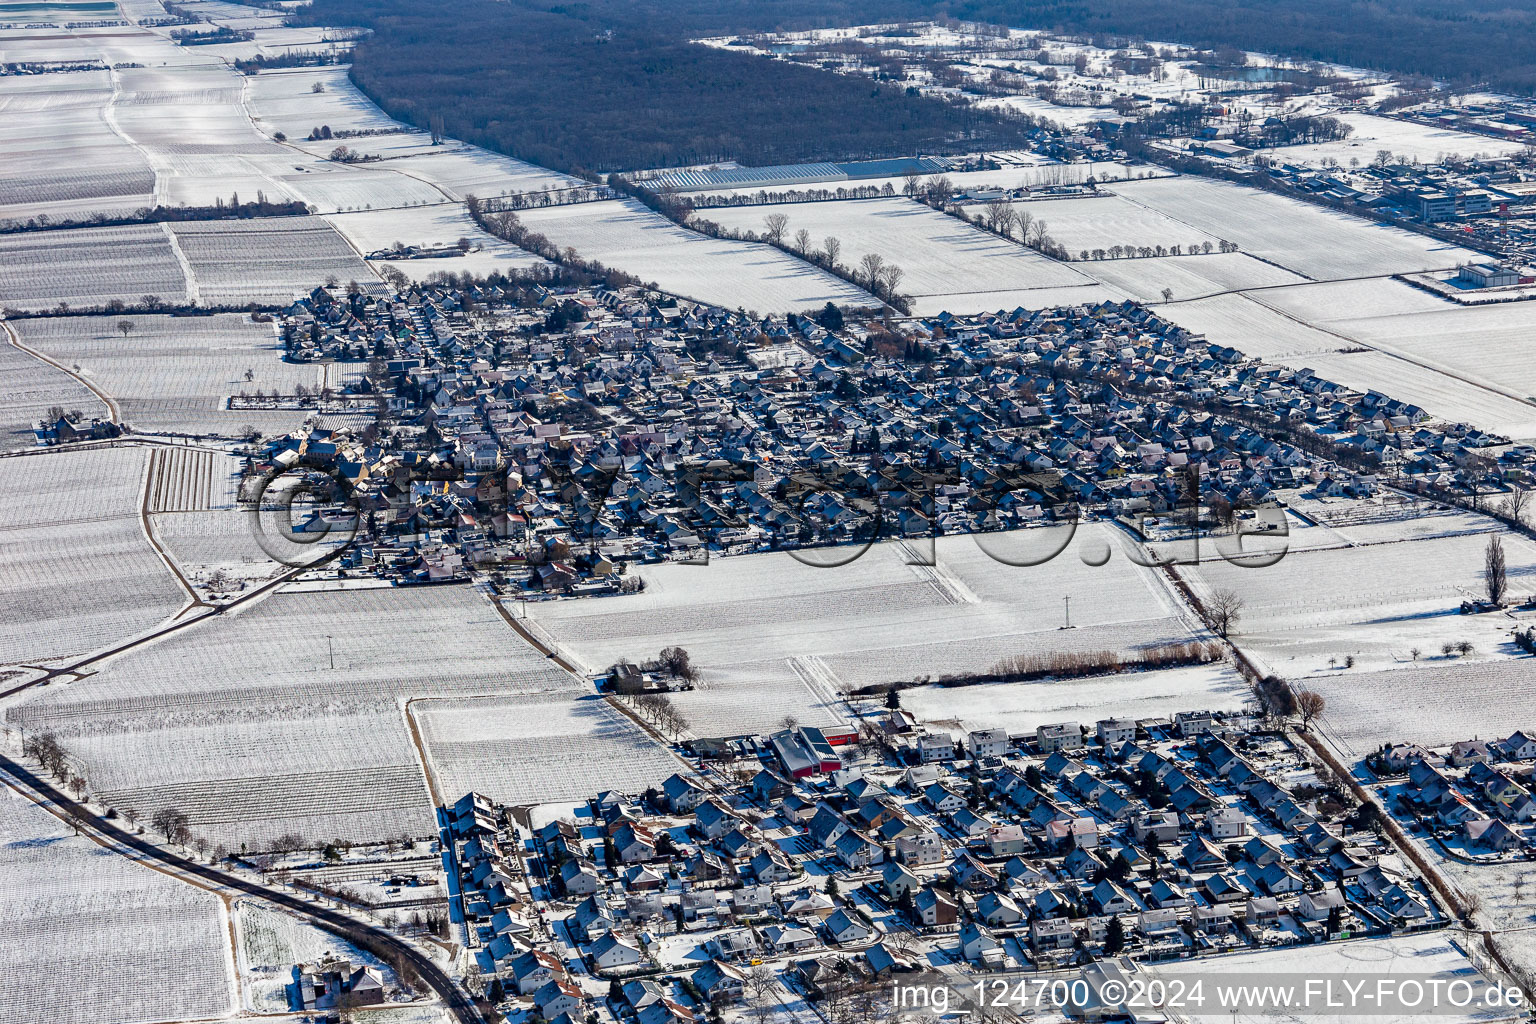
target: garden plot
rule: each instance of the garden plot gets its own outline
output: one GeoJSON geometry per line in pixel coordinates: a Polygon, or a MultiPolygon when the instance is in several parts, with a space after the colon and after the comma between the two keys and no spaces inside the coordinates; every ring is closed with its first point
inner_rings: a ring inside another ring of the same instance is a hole
{"type": "MultiPolygon", "coordinates": [[[[1114,195],[1102,194],[1097,197],[1019,202],[1012,204],[1015,210],[1047,225],[1049,234],[1075,256],[1080,250],[1108,249],[1114,246],[1180,246],[1191,252],[1207,242],[1216,248],[1221,238],[1183,223],[1147,207],[1114,195]]],[[[982,212],[983,206],[967,207],[968,213],[982,212]]]]}
{"type": "Polygon", "coordinates": [[[550,692],[570,701],[588,690],[528,646],[474,590],[462,587],[321,590],[277,594],[124,655],[85,681],[47,688],[8,712],[11,722],[54,731],[83,764],[95,790],[107,804],[144,812],[172,804],[187,811],[195,833],[234,846],[243,841],[258,845],[284,833],[362,841],[433,834],[432,804],[405,720],[404,702],[413,697],[550,692]]]}
{"type": "Polygon", "coordinates": [[[605,789],[636,793],[659,783],[679,768],[678,762],[636,724],[595,694],[567,690],[478,700],[430,700],[414,705],[433,774],[445,799],[471,790],[485,793],[498,802],[514,805],[580,798],[605,789]]]}
{"type": "Polygon", "coordinates": [[[16,348],[0,336],[0,450],[29,448],[38,444],[32,427],[56,406],[68,411],[79,410],[89,419],[107,416],[107,408],[95,395],[63,371],[16,348]]]}
{"type": "Polygon", "coordinates": [[[367,291],[381,293],[385,290],[369,267],[330,225],[317,218],[275,218],[270,220],[185,222],[169,226],[192,271],[200,300],[206,304],[242,305],[248,303],[283,305],[323,284],[356,281],[367,291]]]}
{"type": "Polygon", "coordinates": [[[1087,724],[1109,717],[1143,718],[1172,716],[1175,712],[1194,709],[1233,710],[1242,708],[1252,697],[1249,687],[1229,663],[1222,663],[1081,679],[989,684],[964,687],[925,686],[901,691],[901,705],[923,721],[944,724],[963,731],[1001,727],[1013,734],[1031,734],[1038,725],[1074,720],[1087,724]]]}
{"type": "Polygon", "coordinates": [[[0,236],[0,305],[30,310],[51,309],[63,301],[73,306],[100,305],[114,299],[137,303],[146,294],[177,304],[186,300],[189,285],[167,236],[158,224],[57,230],[0,236]]]}
{"type": "Polygon", "coordinates": [[[1382,275],[1450,267],[1480,258],[1476,253],[1385,224],[1372,222],[1240,185],[1189,176],[1127,182],[1112,187],[1116,194],[1189,226],[1190,231],[1205,232],[1237,243],[1244,251],[1274,262],[1305,277],[1319,280],[1382,275]]]}
{"type": "Polygon", "coordinates": [[[1387,742],[1417,742],[1436,746],[1476,737],[1491,739],[1505,737],[1522,723],[1536,720],[1536,689],[1531,688],[1529,663],[1517,659],[1489,660],[1443,656],[1436,647],[1432,655],[1427,652],[1420,661],[1381,671],[1330,670],[1291,680],[1298,687],[1322,694],[1327,702],[1322,722],[1328,736],[1351,757],[1363,757],[1387,742]]]}
{"type": "Polygon", "coordinates": [[[395,247],[396,243],[426,247],[453,246],[463,238],[471,246],[464,255],[455,257],[374,261],[377,265],[394,267],[413,280],[422,280],[436,272],[484,274],[524,271],[546,263],[543,259],[487,233],[476,224],[462,204],[452,203],[406,209],[335,215],[327,219],[363,254],[395,247]]]}
{"type": "Polygon", "coordinates": [[[247,997],[247,1009],[260,1013],[285,1013],[289,1010],[288,987],[293,981],[293,970],[296,964],[315,962],[328,954],[341,957],[356,965],[365,965],[380,970],[387,989],[397,984],[393,970],[370,953],[283,910],[248,900],[240,900],[235,905],[235,928],[238,939],[237,956],[247,997]]]}
{"type": "Polygon", "coordinates": [[[236,436],[248,424],[273,433],[298,427],[307,415],[302,411],[231,410],[226,407],[229,397],[254,391],[293,393],[296,386],[341,388],[347,364],[285,363],[282,348],[272,324],[254,323],[244,314],[183,317],[134,313],[127,317],[79,317],[31,319],[16,325],[25,343],[66,365],[80,365],[80,372],[119,402],[124,419],[137,430],[236,436]],[[117,326],[124,320],[133,325],[126,337],[117,326]]]}
{"type": "Polygon", "coordinates": [[[1243,253],[1213,253],[1207,254],[1125,259],[1096,260],[1074,264],[1075,269],[1145,302],[1162,302],[1164,289],[1168,289],[1176,301],[1253,288],[1271,288],[1278,285],[1299,284],[1304,280],[1291,272],[1243,253]]]}
{"type": "Polygon", "coordinates": [[[0,525],[0,560],[7,568],[0,576],[0,663],[31,662],[84,654],[129,638],[160,623],[182,606],[183,594],[145,538],[137,511],[149,452],[135,447],[61,452],[4,460],[0,465],[0,492],[7,496],[5,519],[0,525]]]}
{"type": "Polygon", "coordinates": [[[7,788],[0,788],[0,919],[6,923],[0,934],[6,969],[0,976],[0,1021],[4,1024],[87,1024],[221,1018],[237,1009],[225,910],[216,895],[177,880],[76,835],[57,818],[7,788]]]}
{"type": "MultiPolygon", "coordinates": [[[[1223,588],[1237,592],[1247,603],[1234,638],[1245,649],[1258,654],[1287,678],[1322,672],[1353,657],[1362,669],[1412,666],[1414,648],[1423,656],[1439,652],[1442,644],[1468,640],[1480,657],[1512,653],[1508,632],[1515,623],[1503,614],[1460,616],[1459,604],[1484,595],[1481,577],[1485,547],[1497,524],[1487,522],[1488,533],[1436,531],[1421,539],[1378,540],[1392,525],[1335,528],[1340,535],[1368,538],[1352,547],[1322,551],[1292,551],[1274,566],[1244,569],[1219,560],[1204,561],[1197,569],[1181,569],[1203,597],[1223,588]]],[[[1536,545],[1507,531],[1499,531],[1508,561],[1510,594],[1518,597],[1536,590],[1536,545]]],[[[1413,535],[1405,522],[1401,535],[1413,535]]]]}
{"type": "MultiPolygon", "coordinates": [[[[906,559],[922,557],[921,545],[881,544],[842,568],[812,568],[782,553],[733,557],[702,566],[666,564],[639,569],[648,586],[640,595],[531,605],[529,613],[564,653],[598,672],[622,657],[641,659],[672,643],[686,648],[704,673],[704,685],[746,690],[755,680],[761,700],[782,701],[784,693],[798,693],[802,718],[821,713],[842,687],[987,669],[1007,656],[1058,650],[1125,650],[1190,638],[1195,632],[1154,574],[1127,561],[1117,535],[1104,527],[1084,527],[1068,551],[1038,567],[1013,567],[993,560],[968,537],[939,539],[937,566],[908,565],[906,559]],[[1105,565],[1091,569],[1079,556],[1101,556],[1107,545],[1112,556],[1105,565]],[[786,669],[803,682],[802,691],[785,687],[786,669]],[[1070,596],[1073,630],[1061,630],[1070,596]]],[[[1027,550],[1042,555],[1048,540],[1044,530],[988,535],[985,543],[1014,559],[1027,550]]],[[[678,703],[708,700],[682,693],[678,703]]]]}
{"type": "Polygon", "coordinates": [[[841,305],[878,306],[878,302],[864,291],[769,245],[714,239],[680,227],[632,200],[613,200],[519,212],[525,226],[548,237],[555,245],[574,248],[580,256],[598,261],[657,284],[661,289],[698,301],[761,312],[805,310],[831,301],[841,305]]]}
{"type": "Polygon", "coordinates": [[[775,214],[788,216],[787,241],[803,228],[810,232],[812,247],[820,247],[829,236],[842,242],[841,262],[855,268],[867,254],[875,254],[905,271],[898,290],[917,296],[949,296],[958,293],[1038,288],[1058,288],[1091,284],[1091,280],[1067,265],[1056,262],[1032,250],[906,198],[893,198],[710,209],[698,215],[735,230],[764,233],[764,217],[775,214]]]}

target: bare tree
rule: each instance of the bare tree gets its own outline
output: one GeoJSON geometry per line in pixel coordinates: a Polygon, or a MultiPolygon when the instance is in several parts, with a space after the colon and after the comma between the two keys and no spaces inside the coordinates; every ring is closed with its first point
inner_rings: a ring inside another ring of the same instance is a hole
{"type": "Polygon", "coordinates": [[[1516,523],[1522,526],[1525,524],[1530,497],[1530,492],[1520,489],[1516,489],[1511,492],[1503,507],[1504,514],[1516,523]]]}
{"type": "Polygon", "coordinates": [[[789,219],[785,213],[774,213],[766,216],[764,222],[766,239],[775,245],[782,244],[784,234],[788,227],[789,219]]]}
{"type": "Polygon", "coordinates": [[[841,249],[841,244],[839,239],[834,236],[828,236],[823,243],[823,249],[826,255],[828,265],[834,267],[838,265],[841,249]]]}
{"type": "Polygon", "coordinates": [[[1324,697],[1314,691],[1306,690],[1296,694],[1296,708],[1302,719],[1303,728],[1308,728],[1312,720],[1317,717],[1324,711],[1326,704],[1324,697]]]}
{"type": "Polygon", "coordinates": [[[904,272],[901,267],[890,263],[884,269],[884,283],[888,296],[894,299],[897,294],[898,287],[904,277],[904,272]]]}
{"type": "Polygon", "coordinates": [[[797,253],[804,255],[809,252],[811,245],[811,236],[809,230],[802,228],[795,233],[793,247],[797,253]]]}
{"type": "Polygon", "coordinates": [[[175,806],[165,806],[155,811],[151,820],[152,827],[168,840],[183,846],[190,836],[189,821],[187,814],[175,806]]]}
{"type": "Polygon", "coordinates": [[[772,992],[777,984],[777,972],[771,967],[767,965],[759,965],[747,971],[744,980],[747,988],[756,1000],[762,1000],[772,992]]]}
{"type": "Polygon", "coordinates": [[[1015,222],[1017,226],[1019,238],[1027,241],[1032,226],[1034,221],[1034,215],[1026,211],[1020,211],[1016,213],[1015,222]]]}
{"type": "Polygon", "coordinates": [[[118,321],[115,328],[126,338],[135,328],[135,324],[133,320],[124,319],[118,321]]]}
{"type": "Polygon", "coordinates": [[[912,171],[904,175],[903,180],[903,193],[909,197],[914,196],[920,191],[920,185],[921,177],[918,172],[912,171]]]}
{"type": "Polygon", "coordinates": [[[1492,535],[1486,547],[1483,576],[1488,599],[1493,605],[1501,605],[1507,593],[1508,586],[1507,571],[1505,555],[1501,540],[1497,535],[1492,535]]]}
{"type": "Polygon", "coordinates": [[[1211,618],[1218,634],[1225,637],[1235,628],[1240,620],[1245,604],[1244,598],[1231,589],[1223,588],[1214,592],[1208,605],[1211,618]]]}
{"type": "Polygon", "coordinates": [[[878,287],[884,266],[884,260],[878,253],[870,252],[862,257],[859,264],[862,274],[862,278],[865,285],[869,290],[873,291],[878,287]]]}

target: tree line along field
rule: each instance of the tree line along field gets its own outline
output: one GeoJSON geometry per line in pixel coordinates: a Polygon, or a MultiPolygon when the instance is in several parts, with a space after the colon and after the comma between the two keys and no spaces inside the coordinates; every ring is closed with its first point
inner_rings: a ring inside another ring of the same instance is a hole
{"type": "Polygon", "coordinates": [[[58,453],[0,460],[0,491],[9,496],[0,526],[0,557],[7,569],[0,577],[0,663],[36,662],[83,654],[129,638],[158,624],[181,608],[183,594],[143,533],[137,511],[150,455],[144,448],[111,448],[58,453]]]}
{"type": "Polygon", "coordinates": [[[821,306],[830,301],[840,305],[877,306],[878,301],[861,289],[766,244],[713,239],[681,227],[628,198],[522,211],[517,216],[530,230],[546,235],[556,246],[574,248],[579,255],[622,270],[673,293],[708,303],[765,312],[797,311],[821,306]]]}
{"type": "MultiPolygon", "coordinates": [[[[79,683],[48,687],[7,712],[8,721],[32,731],[53,731],[76,758],[98,799],[121,810],[132,806],[147,817],[158,807],[176,805],[187,811],[194,832],[233,847],[244,841],[257,846],[285,833],[363,841],[433,833],[432,805],[418,752],[406,724],[404,702],[423,697],[541,694],[553,708],[591,693],[588,686],[557,668],[526,644],[485,600],[469,588],[438,586],[278,593],[119,657],[79,683]]],[[[634,757],[628,748],[614,755],[621,760],[634,757]]]]}
{"type": "Polygon", "coordinates": [[[870,253],[901,268],[904,274],[897,290],[920,298],[1011,289],[1051,288],[1058,289],[1090,285],[1094,282],[1069,266],[1055,262],[1015,242],[1000,237],[904,197],[888,198],[775,205],[708,208],[695,215],[738,232],[765,233],[765,218],[777,214],[788,218],[783,240],[790,243],[801,229],[808,231],[810,248],[823,249],[827,238],[839,239],[842,249],[841,261],[853,269],[870,253]]]}
{"type": "Polygon", "coordinates": [[[0,1023],[31,1024],[44,1020],[61,1024],[93,1024],[105,1020],[131,1024],[161,1020],[223,1018],[236,1009],[226,913],[217,897],[73,834],[67,825],[8,788],[0,788],[0,921],[0,952],[8,969],[0,973],[0,1023]],[[60,998],[59,987],[68,987],[68,998],[60,998]]]}

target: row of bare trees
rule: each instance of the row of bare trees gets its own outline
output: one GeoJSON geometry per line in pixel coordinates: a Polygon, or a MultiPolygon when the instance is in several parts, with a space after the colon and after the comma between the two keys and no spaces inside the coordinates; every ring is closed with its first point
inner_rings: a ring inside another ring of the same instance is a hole
{"type": "MultiPolygon", "coordinates": [[[[792,253],[862,287],[883,300],[899,308],[902,298],[898,290],[906,274],[900,266],[889,262],[880,253],[870,252],[861,256],[856,267],[846,267],[841,263],[842,243],[834,236],[827,236],[818,249],[808,229],[801,228],[786,242],[790,221],[787,213],[775,212],[765,216],[761,240],[792,253]]],[[[714,225],[717,232],[725,231],[714,225]]]]}
{"type": "Polygon", "coordinates": [[[689,729],[691,724],[666,693],[646,693],[635,696],[630,702],[633,709],[640,717],[657,729],[676,738],[689,729]]]}

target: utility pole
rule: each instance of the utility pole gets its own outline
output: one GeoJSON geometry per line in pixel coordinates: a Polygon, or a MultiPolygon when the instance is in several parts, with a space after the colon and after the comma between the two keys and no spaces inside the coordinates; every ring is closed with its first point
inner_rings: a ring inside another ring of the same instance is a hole
{"type": "Polygon", "coordinates": [[[1065,614],[1065,623],[1062,629],[1068,629],[1073,628],[1070,619],[1070,596],[1064,596],[1065,614]]]}
{"type": "Polygon", "coordinates": [[[325,636],[328,642],[328,656],[329,666],[331,670],[334,670],[334,661],[333,638],[330,634],[325,636]]]}

